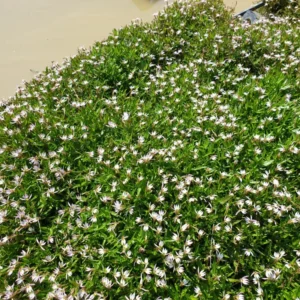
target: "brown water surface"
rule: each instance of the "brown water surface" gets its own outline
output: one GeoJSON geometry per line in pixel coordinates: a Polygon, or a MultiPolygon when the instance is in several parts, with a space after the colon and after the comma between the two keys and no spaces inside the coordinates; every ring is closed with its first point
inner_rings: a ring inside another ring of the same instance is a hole
{"type": "MultiPolygon", "coordinates": [[[[144,21],[149,21],[153,18],[153,14],[163,8],[165,4],[163,0],[0,0],[0,38],[1,42],[0,51],[0,99],[13,95],[17,87],[23,79],[28,80],[32,78],[35,73],[42,70],[53,61],[61,62],[63,57],[70,56],[76,53],[79,46],[91,46],[95,41],[104,39],[110,33],[113,28],[120,28],[136,18],[140,18],[144,21]]],[[[240,11],[251,6],[251,0],[239,0],[235,11],[240,11]]],[[[227,5],[235,6],[235,0],[225,0],[227,5]]]]}

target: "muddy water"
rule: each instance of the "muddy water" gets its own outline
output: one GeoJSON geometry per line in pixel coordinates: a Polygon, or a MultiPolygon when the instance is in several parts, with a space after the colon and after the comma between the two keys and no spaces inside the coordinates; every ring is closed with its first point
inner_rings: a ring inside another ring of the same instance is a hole
{"type": "MultiPolygon", "coordinates": [[[[28,80],[32,78],[35,73],[42,70],[53,61],[61,62],[63,57],[70,56],[76,53],[79,46],[91,46],[95,40],[101,40],[107,36],[113,28],[118,28],[127,24],[133,19],[141,18],[145,21],[150,21],[154,13],[162,9],[165,4],[163,0],[0,0],[0,99],[13,95],[17,86],[21,84],[22,79],[28,80]]],[[[235,11],[239,11],[251,5],[251,0],[237,0],[238,4],[235,11]]],[[[235,0],[224,0],[228,5],[235,6],[235,0]]]]}

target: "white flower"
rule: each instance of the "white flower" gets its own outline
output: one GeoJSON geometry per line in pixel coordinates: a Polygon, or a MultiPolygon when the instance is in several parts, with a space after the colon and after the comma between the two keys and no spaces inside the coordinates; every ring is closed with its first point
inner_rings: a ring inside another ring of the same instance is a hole
{"type": "Polygon", "coordinates": [[[267,269],[265,273],[266,275],[266,277],[262,279],[272,281],[274,281],[278,280],[280,273],[281,272],[277,269],[275,270],[271,269],[267,269]]]}
{"type": "Polygon", "coordinates": [[[112,281],[107,278],[108,277],[103,277],[101,280],[102,283],[105,288],[110,289],[113,285],[112,281]]]}
{"type": "Polygon", "coordinates": [[[245,285],[249,285],[249,281],[248,276],[245,276],[240,279],[241,284],[245,285]]]}
{"type": "Polygon", "coordinates": [[[234,298],[237,300],[244,300],[245,299],[243,294],[242,293],[238,293],[240,294],[236,294],[238,295],[234,298]]]}
{"type": "Polygon", "coordinates": [[[145,223],[146,224],[143,224],[141,225],[144,231],[148,231],[149,229],[149,225],[145,223]]]}
{"type": "Polygon", "coordinates": [[[174,233],[173,234],[172,239],[177,242],[181,239],[180,238],[178,234],[174,233]]]}
{"type": "Polygon", "coordinates": [[[116,201],[113,205],[114,208],[117,213],[118,213],[123,210],[124,210],[124,206],[123,206],[122,202],[118,201],[116,201]]]}
{"type": "Polygon", "coordinates": [[[176,269],[176,272],[180,275],[184,273],[184,268],[183,267],[179,265],[176,269]]]}
{"type": "Polygon", "coordinates": [[[198,297],[202,296],[202,293],[200,287],[199,288],[198,286],[194,288],[194,291],[196,295],[194,296],[198,297]]]}
{"type": "Polygon", "coordinates": [[[124,112],[122,117],[122,121],[124,122],[129,120],[130,114],[126,112],[124,112]]]}
{"type": "Polygon", "coordinates": [[[261,154],[262,152],[257,146],[254,151],[257,155],[261,154]]]}
{"type": "Polygon", "coordinates": [[[200,229],[198,232],[199,237],[201,237],[205,235],[205,232],[204,231],[200,229]]]}
{"type": "Polygon", "coordinates": [[[196,211],[196,215],[198,219],[199,218],[203,217],[204,213],[202,210],[198,210],[200,211],[196,211]]]}
{"type": "Polygon", "coordinates": [[[174,205],[173,210],[174,208],[175,213],[179,213],[180,209],[180,205],[174,205]]]}
{"type": "Polygon", "coordinates": [[[284,255],[285,257],[285,251],[281,251],[279,252],[274,252],[274,256],[270,256],[275,260],[280,260],[284,255]]]}
{"type": "Polygon", "coordinates": [[[114,122],[110,121],[109,120],[107,127],[114,128],[118,127],[117,126],[114,122]]]}
{"type": "Polygon", "coordinates": [[[217,256],[217,261],[219,262],[223,260],[224,255],[223,254],[218,252],[216,256],[217,256]]]}
{"type": "Polygon", "coordinates": [[[66,279],[69,277],[71,277],[73,273],[72,272],[71,270],[67,270],[66,275],[66,279]]]}
{"type": "Polygon", "coordinates": [[[17,158],[21,156],[23,151],[21,150],[23,149],[18,149],[16,150],[11,152],[12,156],[12,157],[17,158]]]}
{"type": "Polygon", "coordinates": [[[253,256],[253,251],[250,249],[244,249],[245,255],[248,256],[253,256]]]}
{"type": "Polygon", "coordinates": [[[197,272],[197,274],[199,279],[206,280],[204,277],[206,276],[206,272],[203,270],[200,271],[198,267],[197,272]]]}
{"type": "Polygon", "coordinates": [[[125,296],[125,299],[128,300],[139,300],[142,298],[140,296],[135,294],[135,293],[131,294],[130,293],[129,297],[125,296]]]}
{"type": "Polygon", "coordinates": [[[262,288],[259,287],[256,291],[258,296],[263,296],[264,293],[263,292],[262,288]]]}
{"type": "Polygon", "coordinates": [[[183,232],[187,230],[190,226],[189,224],[185,224],[183,225],[182,225],[180,230],[183,232]]]}
{"type": "MultiPolygon", "coordinates": [[[[128,283],[123,279],[121,279],[120,282],[117,281],[120,287],[124,288],[124,287],[128,285],[128,283]]],[[[135,299],[137,298],[132,298],[135,299]]]]}
{"type": "Polygon", "coordinates": [[[295,255],[299,257],[300,255],[300,250],[295,250],[293,251],[297,254],[295,255]]]}
{"type": "Polygon", "coordinates": [[[278,180],[276,179],[274,179],[273,182],[272,182],[275,187],[279,187],[280,185],[278,180]]]}

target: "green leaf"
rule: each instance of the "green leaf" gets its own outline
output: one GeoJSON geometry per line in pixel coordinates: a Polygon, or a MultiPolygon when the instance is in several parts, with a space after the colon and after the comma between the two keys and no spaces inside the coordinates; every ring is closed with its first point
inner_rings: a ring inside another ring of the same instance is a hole
{"type": "Polygon", "coordinates": [[[287,85],[282,87],[279,89],[283,91],[286,90],[287,90],[291,88],[291,85],[287,85]]]}
{"type": "Polygon", "coordinates": [[[267,162],[266,160],[263,164],[263,166],[267,166],[271,165],[274,161],[275,160],[268,160],[267,162]]]}
{"type": "Polygon", "coordinates": [[[230,278],[226,280],[229,282],[231,282],[236,283],[240,281],[241,280],[236,279],[232,279],[230,278]]]}
{"type": "Polygon", "coordinates": [[[205,166],[200,166],[202,167],[197,167],[192,169],[192,171],[196,171],[199,170],[208,168],[205,166]]]}

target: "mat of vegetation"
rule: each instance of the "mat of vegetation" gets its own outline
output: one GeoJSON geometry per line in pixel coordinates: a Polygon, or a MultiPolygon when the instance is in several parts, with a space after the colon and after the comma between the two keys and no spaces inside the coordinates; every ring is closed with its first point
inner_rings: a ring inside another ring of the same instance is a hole
{"type": "Polygon", "coordinates": [[[260,12],[265,15],[271,18],[274,16],[289,17],[289,18],[294,20],[295,21],[299,20],[300,16],[300,0],[264,0],[264,6],[260,8],[259,9],[260,12]]]}
{"type": "Polygon", "coordinates": [[[220,0],[177,2],[159,14],[150,25],[136,19],[131,25],[115,31],[104,41],[98,42],[90,49],[81,49],[76,56],[65,60],[62,65],[55,64],[18,91],[14,100],[3,105],[0,111],[0,299],[11,299],[290,299],[300,298],[300,83],[299,68],[300,50],[300,24],[298,19],[286,17],[262,20],[253,25],[233,19],[220,0]]]}

